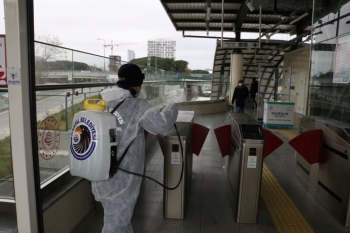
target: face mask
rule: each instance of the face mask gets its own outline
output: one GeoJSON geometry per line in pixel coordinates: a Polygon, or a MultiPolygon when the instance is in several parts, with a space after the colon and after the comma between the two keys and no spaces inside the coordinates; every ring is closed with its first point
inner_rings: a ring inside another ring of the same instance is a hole
{"type": "Polygon", "coordinates": [[[134,96],[137,98],[140,96],[141,90],[134,96]]]}
{"type": "Polygon", "coordinates": [[[237,85],[241,86],[244,84],[240,83],[237,85]]]}

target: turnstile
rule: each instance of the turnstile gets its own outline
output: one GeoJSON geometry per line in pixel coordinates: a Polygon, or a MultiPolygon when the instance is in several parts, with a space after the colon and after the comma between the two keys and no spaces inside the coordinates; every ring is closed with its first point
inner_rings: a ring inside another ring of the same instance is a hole
{"type": "Polygon", "coordinates": [[[323,138],[321,144],[314,147],[321,146],[321,152],[319,156],[318,163],[310,164],[298,153],[296,151],[296,173],[302,182],[302,183],[315,198],[334,216],[348,228],[350,225],[350,159],[350,124],[348,124],[321,116],[306,116],[300,119],[300,133],[316,129],[321,129],[323,138]]]}
{"type": "Polygon", "coordinates": [[[174,127],[169,130],[164,136],[165,142],[164,165],[164,184],[168,187],[175,187],[178,183],[181,173],[183,162],[183,176],[180,185],[174,190],[170,190],[164,189],[164,205],[163,212],[164,218],[179,219],[183,219],[184,217],[186,193],[190,185],[192,173],[192,161],[193,157],[192,150],[192,136],[194,116],[194,111],[179,111],[178,117],[176,121],[176,125],[178,129],[183,149],[183,159],[181,153],[181,147],[177,133],[174,127]]]}
{"type": "Polygon", "coordinates": [[[264,143],[263,130],[261,124],[248,114],[242,113],[231,113],[229,117],[231,126],[231,146],[230,155],[225,157],[226,161],[225,167],[226,177],[226,188],[231,206],[237,223],[257,223],[257,216],[259,200],[263,158],[263,147],[264,143]]]}

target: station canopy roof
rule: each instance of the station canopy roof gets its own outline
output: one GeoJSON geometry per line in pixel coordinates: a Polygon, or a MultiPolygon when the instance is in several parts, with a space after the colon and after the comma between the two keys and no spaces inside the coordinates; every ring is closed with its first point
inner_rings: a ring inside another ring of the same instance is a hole
{"type": "MultiPolygon", "coordinates": [[[[243,72],[246,77],[256,77],[258,66],[277,67],[282,64],[285,53],[304,46],[306,41],[310,40],[310,36],[312,25],[312,14],[313,0],[206,0],[160,0],[169,18],[177,31],[182,31],[184,37],[198,37],[218,40],[214,59],[213,76],[213,83],[216,77],[228,76],[231,57],[226,54],[237,53],[242,53],[244,61],[243,66],[243,72]],[[211,32],[236,32],[233,38],[227,37],[223,37],[223,41],[230,42],[245,42],[258,43],[261,47],[256,49],[244,48],[221,47],[221,37],[199,36],[187,36],[185,32],[196,32],[194,31],[211,32]],[[294,37],[288,41],[269,39],[276,34],[288,34],[294,37]],[[241,39],[241,33],[258,33],[256,39],[251,40],[241,39]]],[[[271,81],[273,72],[268,72],[271,74],[265,79],[271,79],[265,83],[274,85],[271,81]]],[[[263,89],[268,90],[267,86],[263,89]]]]}

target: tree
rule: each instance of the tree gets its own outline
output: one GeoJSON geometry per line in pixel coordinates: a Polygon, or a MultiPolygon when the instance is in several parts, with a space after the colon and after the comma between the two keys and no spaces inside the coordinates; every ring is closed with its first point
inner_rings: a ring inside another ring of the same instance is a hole
{"type": "Polygon", "coordinates": [[[144,58],[133,59],[129,62],[135,64],[136,64],[140,66],[147,67],[147,60],[148,58],[146,57],[142,57],[144,58]]]}
{"type": "MultiPolygon", "coordinates": [[[[188,62],[183,60],[175,61],[173,59],[169,58],[164,58],[156,57],[152,56],[151,58],[150,56],[150,66],[153,68],[157,67],[157,69],[168,71],[185,72],[187,68],[188,62]]],[[[148,57],[144,57],[142,58],[134,59],[129,62],[133,63],[138,65],[142,67],[147,67],[148,59],[148,57]]]]}
{"type": "Polygon", "coordinates": [[[188,68],[186,68],[185,71],[185,73],[191,74],[192,72],[192,70],[188,68]]]}
{"type": "MultiPolygon", "coordinates": [[[[175,64],[173,59],[169,58],[164,58],[156,57],[152,56],[151,58],[150,56],[150,66],[154,68],[156,67],[157,69],[169,71],[173,71],[175,68],[175,64]]],[[[132,63],[133,63],[138,65],[142,67],[147,67],[148,59],[148,57],[143,57],[145,58],[134,59],[129,62],[132,63]]]]}
{"type": "Polygon", "coordinates": [[[205,70],[193,70],[192,73],[195,74],[209,74],[209,72],[205,70]]]}
{"type": "Polygon", "coordinates": [[[187,67],[189,63],[186,61],[182,60],[178,60],[176,61],[175,62],[175,68],[176,72],[186,72],[187,67]]]}
{"type": "Polygon", "coordinates": [[[73,70],[73,67],[75,71],[80,71],[85,70],[83,71],[92,70],[96,70],[98,69],[100,71],[102,70],[97,68],[92,68],[94,66],[89,66],[88,64],[81,62],[74,62],[62,60],[58,60],[58,61],[47,62],[48,66],[48,70],[73,70]]]}
{"type": "Polygon", "coordinates": [[[61,46],[63,44],[59,39],[57,36],[48,34],[46,35],[35,35],[35,42],[36,40],[35,47],[35,55],[36,57],[40,57],[47,61],[53,60],[57,56],[62,53],[62,49],[57,47],[57,46],[61,46]]]}
{"type": "Polygon", "coordinates": [[[52,35],[48,34],[46,35],[35,35],[35,83],[37,84],[41,84],[45,83],[48,77],[48,73],[47,70],[49,66],[48,67],[48,62],[51,61],[64,51],[56,46],[62,46],[62,42],[57,38],[59,37],[52,35]]]}

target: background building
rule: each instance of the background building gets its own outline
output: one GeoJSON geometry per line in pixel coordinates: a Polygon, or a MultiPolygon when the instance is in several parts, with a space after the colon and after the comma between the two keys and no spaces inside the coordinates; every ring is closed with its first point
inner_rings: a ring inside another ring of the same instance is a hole
{"type": "Polygon", "coordinates": [[[153,56],[164,58],[171,58],[175,60],[176,60],[176,41],[175,41],[168,39],[157,39],[155,40],[148,40],[148,57],[153,56]]]}
{"type": "Polygon", "coordinates": [[[133,52],[135,51],[129,50],[127,52],[127,60],[128,62],[134,59],[135,57],[135,53],[133,52]]]}
{"type": "Polygon", "coordinates": [[[110,73],[111,72],[117,72],[118,70],[118,68],[121,64],[121,56],[115,55],[110,55],[109,64],[110,73]]]}

